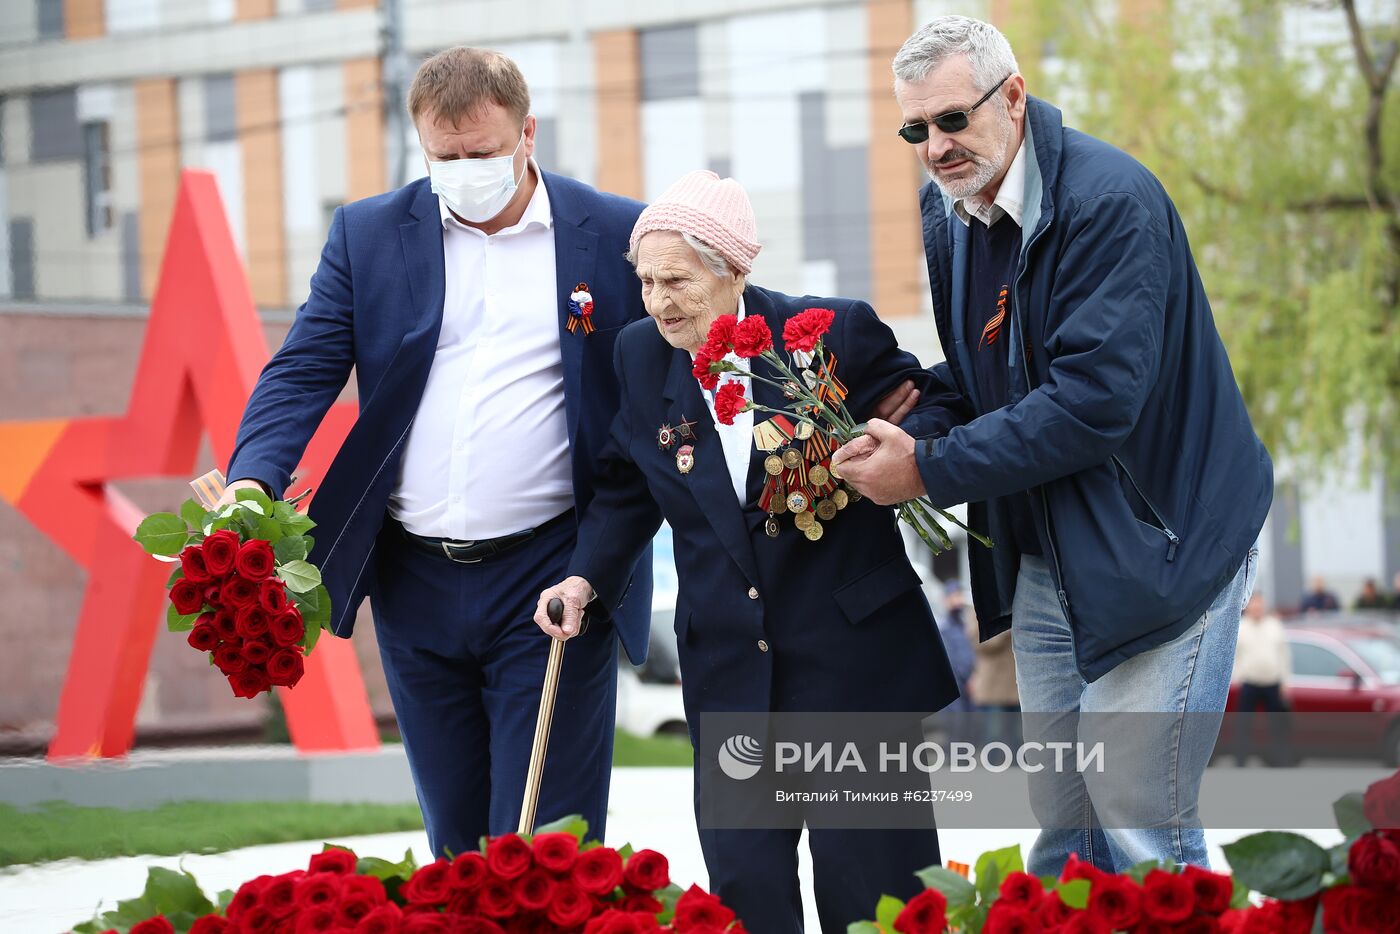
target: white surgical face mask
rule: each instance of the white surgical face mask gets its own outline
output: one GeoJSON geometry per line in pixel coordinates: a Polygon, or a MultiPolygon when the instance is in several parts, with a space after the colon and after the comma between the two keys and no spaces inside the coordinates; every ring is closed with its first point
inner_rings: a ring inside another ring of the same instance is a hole
{"type": "Polygon", "coordinates": [[[428,161],[431,190],[440,196],[450,209],[463,220],[472,223],[484,223],[502,212],[515,194],[519,183],[513,164],[514,157],[523,143],[523,134],[514,152],[507,156],[483,159],[460,159],[448,161],[428,161]]]}

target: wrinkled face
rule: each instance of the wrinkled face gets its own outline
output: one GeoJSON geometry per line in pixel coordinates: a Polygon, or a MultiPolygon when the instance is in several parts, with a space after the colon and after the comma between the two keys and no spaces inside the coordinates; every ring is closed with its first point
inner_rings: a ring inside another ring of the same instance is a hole
{"type": "Polygon", "coordinates": [[[672,347],[695,353],[705,341],[712,323],[721,315],[736,313],[739,294],[742,290],[742,278],[735,276],[718,276],[707,267],[695,250],[686,243],[680,233],[672,231],[653,231],[643,236],[638,243],[636,273],[641,282],[644,303],[662,335],[672,347]]]}
{"type": "MultiPolygon", "coordinates": [[[[1015,74],[1000,90],[969,114],[969,124],[964,130],[949,135],[930,122],[928,141],[914,145],[919,161],[944,194],[956,200],[974,196],[1002,177],[1015,155],[1014,130],[1025,112],[1024,79],[1015,74]]],[[[952,111],[965,111],[976,103],[989,88],[977,85],[967,56],[955,54],[918,82],[897,81],[895,92],[904,123],[919,123],[952,111]]]]}

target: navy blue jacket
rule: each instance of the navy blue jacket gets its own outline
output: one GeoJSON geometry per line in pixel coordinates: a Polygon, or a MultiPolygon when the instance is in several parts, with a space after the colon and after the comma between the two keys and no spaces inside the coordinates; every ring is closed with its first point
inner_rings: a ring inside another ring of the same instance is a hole
{"type": "Polygon", "coordinates": [[[945,396],[959,395],[959,404],[942,406],[937,431],[916,444],[916,459],[927,490],[936,505],[970,502],[971,525],[988,528],[1000,543],[991,551],[971,545],[973,595],[983,640],[1008,628],[1019,556],[1010,545],[995,498],[1029,489],[1038,533],[1073,630],[1078,667],[1087,681],[1095,680],[1124,660],[1176,637],[1197,619],[1239,569],[1262,526],[1272,499],[1272,464],[1247,415],[1177,211],[1156,177],[1124,152],[1064,126],[1057,108],[1031,97],[1025,125],[1029,143],[1022,245],[1013,291],[1009,355],[1011,404],[1000,409],[977,398],[964,324],[967,277],[967,231],[932,182],[921,191],[923,232],[936,321],[946,360],[930,372],[945,396]]]}
{"type": "MultiPolygon", "coordinates": [[[[670,348],[649,320],[625,328],[615,355],[623,396],[592,501],[582,521],[569,572],[586,578],[599,594],[593,610],[617,607],[632,567],[664,518],[672,526],[679,590],[675,621],[687,713],[731,711],[933,711],[957,697],[957,689],[918,577],[909,562],[892,510],[865,500],[850,505],[827,524],[820,541],[809,542],[786,515],[779,516],[780,535],[771,540],[762,529],[766,514],[736,499],[721,444],[686,351],[670,348]],[[677,468],[675,450],[661,450],[657,435],[662,424],[678,425],[683,418],[697,422],[693,470],[683,475],[677,468]]],[[[893,335],[865,303],[829,298],[796,298],[750,286],[744,291],[746,314],[763,316],[776,336],[789,316],[815,305],[837,311],[825,345],[836,358],[836,374],[850,390],[847,406],[858,419],[902,380],[921,376],[917,358],[898,350],[893,335]]],[[[635,659],[647,636],[647,629],[621,626],[621,638],[635,659]]],[[[785,406],[775,389],[755,381],[754,401],[774,408],[785,406]]],[[[751,452],[750,480],[762,473],[762,458],[751,452]]],[[[905,424],[928,427],[916,411],[905,424]]],[[[769,366],[755,359],[756,374],[769,366]]],[[[771,416],[756,411],[755,423],[771,416]]]]}
{"type": "MultiPolygon", "coordinates": [[[[320,567],[331,595],[334,633],[348,637],[372,575],[366,573],[399,471],[400,453],[419,405],[436,348],[443,315],[445,281],[442,224],[438,198],[423,178],[400,189],[336,209],[310,292],[281,348],[265,366],[246,408],[227,476],[258,479],[280,496],[316,428],[354,370],[359,393],[359,415],[325,477],[319,481],[309,512],[318,524],[311,561],[320,567]]],[[[598,191],[565,177],[542,172],[553,216],[556,290],[576,509],[580,514],[592,495],[593,469],[619,401],[611,364],[613,345],[623,326],[645,315],[634,273],[622,257],[642,203],[598,191]],[[591,287],[596,332],[567,332],[568,296],[580,281],[591,287]]],[[[649,560],[640,562],[623,618],[644,625],[650,614],[651,569],[649,560]]]]}

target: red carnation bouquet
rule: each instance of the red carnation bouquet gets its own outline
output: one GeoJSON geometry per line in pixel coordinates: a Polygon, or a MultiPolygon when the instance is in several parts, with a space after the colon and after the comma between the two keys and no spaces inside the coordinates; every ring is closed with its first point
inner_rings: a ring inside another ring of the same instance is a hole
{"type": "MultiPolygon", "coordinates": [[[[782,337],[786,356],[777,353],[770,327],[762,316],[749,314],[740,322],[735,315],[721,315],[712,325],[706,342],[697,353],[692,372],[704,389],[715,391],[714,405],[717,421],[730,425],[738,414],[751,410],[775,413],[776,430],[795,444],[782,456],[772,455],[765,466],[769,476],[760,507],[770,512],[768,535],[777,536],[776,512],[793,512],[795,525],[812,541],[822,537],[819,519],[828,521],[860,495],[841,487],[839,475],[830,462],[834,449],[864,433],[864,425],[856,423],[844,404],[848,391],[836,374],[837,361],[824,345],[824,338],[835,319],[834,310],[810,307],[785,321],[782,337]],[[722,374],[744,372],[727,358],[730,354],[747,359],[761,357],[772,366],[776,379],[749,372],[750,379],[777,387],[794,404],[790,411],[756,404],[746,397],[743,384],[731,380],[719,385],[722,374]]],[[[972,530],[950,512],[933,506],[925,496],[896,506],[900,519],[911,526],[934,555],[952,547],[952,540],[936,517],[943,517],[989,548],[992,540],[972,530]]]]}
{"type": "Polygon", "coordinates": [[[235,696],[252,698],[276,686],[292,688],[304,674],[304,656],[312,651],[321,631],[330,624],[330,599],[318,569],[305,559],[315,541],[307,534],[316,524],[295,507],[300,498],[276,502],[259,490],[240,489],[236,502],[211,510],[194,499],[187,500],[177,513],[157,513],[144,518],[133,537],[145,551],[160,560],[177,564],[168,581],[170,605],[166,613],[169,631],[186,633],[189,646],[209,655],[210,663],[227,678],[235,696]]]}

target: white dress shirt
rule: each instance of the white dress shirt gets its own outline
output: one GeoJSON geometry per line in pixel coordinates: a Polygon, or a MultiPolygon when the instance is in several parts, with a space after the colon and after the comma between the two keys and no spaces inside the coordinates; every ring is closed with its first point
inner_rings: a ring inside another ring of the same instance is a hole
{"type": "Polygon", "coordinates": [[[564,393],[554,243],[549,198],[538,168],[530,162],[537,184],[519,223],[491,235],[460,223],[439,200],[444,234],[445,294],[442,327],[423,396],[405,446],[398,483],[389,501],[389,513],[414,534],[467,541],[487,539],[538,526],[574,506],[564,393]]]}
{"type": "Polygon", "coordinates": [[[1022,224],[1025,190],[1025,167],[1028,156],[1027,138],[1023,136],[1020,146],[1002,181],[994,200],[989,203],[975,196],[953,201],[954,212],[967,227],[973,217],[982,221],[985,226],[990,227],[1003,216],[1009,216],[1019,228],[1022,224]]]}
{"type": "MultiPolygon", "coordinates": [[[[721,376],[715,391],[702,391],[720,439],[727,468],[740,506],[744,506],[747,492],[747,479],[750,463],[753,440],[754,413],[751,409],[736,416],[732,425],[722,425],[716,416],[714,398],[719,388],[727,382],[737,382],[744,386],[746,399],[753,400],[751,381],[748,376],[735,373],[726,373],[721,376]]],[[[739,367],[746,375],[750,369],[750,361],[731,353],[725,359],[739,367]]],[[[737,311],[737,320],[742,321],[745,315],[745,305],[741,294],[737,311]]],[[[694,456],[701,457],[703,453],[697,448],[694,456]]]]}

